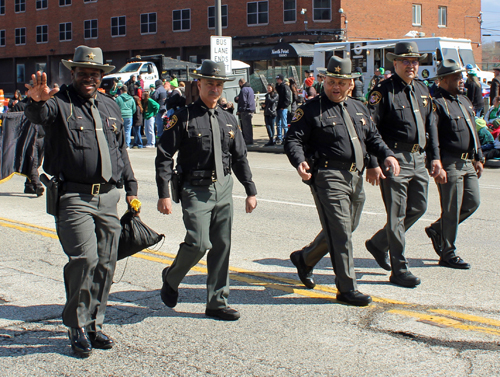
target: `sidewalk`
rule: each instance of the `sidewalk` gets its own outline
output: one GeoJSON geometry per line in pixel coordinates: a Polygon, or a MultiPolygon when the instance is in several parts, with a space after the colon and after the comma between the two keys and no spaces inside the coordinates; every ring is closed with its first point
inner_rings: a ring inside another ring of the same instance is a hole
{"type": "Polygon", "coordinates": [[[268,153],[284,153],[283,146],[281,145],[268,146],[266,147],[264,146],[269,140],[265,124],[263,110],[257,114],[254,114],[252,119],[253,129],[253,133],[254,145],[248,145],[247,148],[248,151],[252,151],[268,153]]]}

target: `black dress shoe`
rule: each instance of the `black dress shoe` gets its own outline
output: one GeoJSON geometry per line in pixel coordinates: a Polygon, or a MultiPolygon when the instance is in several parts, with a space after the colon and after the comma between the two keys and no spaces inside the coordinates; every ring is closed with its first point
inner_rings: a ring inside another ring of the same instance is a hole
{"type": "Polygon", "coordinates": [[[275,144],[276,143],[272,140],[269,141],[269,142],[264,145],[265,146],[274,146],[275,144]]]}
{"type": "Polygon", "coordinates": [[[219,309],[209,309],[207,308],[205,312],[206,316],[217,318],[228,321],[238,320],[240,318],[240,314],[237,310],[227,307],[219,309]]]}
{"type": "Polygon", "coordinates": [[[397,274],[392,273],[390,277],[390,282],[397,285],[409,288],[413,288],[421,283],[421,280],[410,272],[406,270],[406,272],[399,274],[395,275],[397,274]]]}
{"type": "Polygon", "coordinates": [[[451,258],[446,261],[442,259],[439,261],[439,265],[445,267],[457,269],[470,269],[471,265],[463,260],[458,256],[454,256],[456,257],[451,258]]]}
{"type": "Polygon", "coordinates": [[[90,332],[89,331],[88,336],[91,342],[93,348],[100,349],[111,349],[114,345],[114,341],[108,336],[101,331],[97,331],[99,332],[90,332]]]}
{"type": "Polygon", "coordinates": [[[438,256],[441,256],[441,241],[440,236],[431,226],[425,228],[425,231],[428,237],[431,239],[433,247],[438,256]]]}
{"type": "Polygon", "coordinates": [[[365,306],[369,305],[372,301],[372,298],[368,295],[363,294],[356,290],[355,291],[351,291],[343,293],[339,292],[336,297],[337,301],[343,302],[351,305],[358,306],[365,306]]]}
{"type": "Polygon", "coordinates": [[[43,195],[44,191],[44,187],[43,186],[39,186],[37,187],[36,188],[36,193],[37,197],[39,197],[43,195]]]}
{"type": "Polygon", "coordinates": [[[161,291],[161,298],[164,304],[169,307],[172,308],[176,306],[178,301],[178,291],[175,291],[168,283],[166,278],[168,273],[168,267],[163,270],[162,275],[163,285],[161,291]]]}
{"type": "Polygon", "coordinates": [[[365,243],[365,247],[374,258],[380,267],[387,271],[391,271],[391,266],[388,252],[384,252],[376,248],[372,241],[368,239],[365,243]]]}
{"type": "Polygon", "coordinates": [[[301,251],[296,251],[290,254],[290,259],[297,269],[298,275],[303,284],[309,289],[313,289],[316,285],[313,277],[313,268],[306,265],[303,259],[301,251]]]}
{"type": "Polygon", "coordinates": [[[73,352],[82,357],[89,357],[92,351],[92,347],[91,342],[84,328],[71,328],[67,331],[73,352]]]}
{"type": "Polygon", "coordinates": [[[24,191],[24,193],[29,194],[36,194],[36,191],[34,187],[32,186],[25,186],[24,191]]]}

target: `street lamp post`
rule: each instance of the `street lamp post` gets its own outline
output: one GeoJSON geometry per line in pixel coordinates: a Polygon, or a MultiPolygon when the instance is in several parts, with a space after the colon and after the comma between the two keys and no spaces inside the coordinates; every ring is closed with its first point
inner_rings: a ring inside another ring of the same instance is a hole
{"type": "Polygon", "coordinates": [[[221,12],[222,8],[221,4],[221,0],[215,0],[215,31],[217,36],[222,36],[222,16],[221,12]]]}

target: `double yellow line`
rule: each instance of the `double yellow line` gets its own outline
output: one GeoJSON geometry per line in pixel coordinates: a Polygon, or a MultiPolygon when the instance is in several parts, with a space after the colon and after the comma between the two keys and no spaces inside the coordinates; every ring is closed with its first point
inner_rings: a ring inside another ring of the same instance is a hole
{"type": "MultiPolygon", "coordinates": [[[[489,318],[453,311],[408,303],[401,301],[377,297],[373,297],[374,304],[364,309],[382,308],[389,313],[413,318],[422,322],[441,327],[445,327],[500,336],[500,321],[489,318]]],[[[235,267],[230,267],[230,279],[248,284],[281,291],[290,294],[295,294],[311,298],[336,302],[335,296],[338,290],[327,286],[317,285],[314,290],[304,289],[300,281],[274,275],[270,273],[253,271],[235,267]]],[[[6,227],[55,239],[58,238],[54,229],[47,228],[3,218],[0,218],[0,226],[6,227]]],[[[175,255],[163,252],[148,249],[134,255],[134,257],[158,263],[169,265],[173,262],[175,255]]],[[[200,261],[192,270],[203,273],[207,273],[206,262],[200,261]]]]}

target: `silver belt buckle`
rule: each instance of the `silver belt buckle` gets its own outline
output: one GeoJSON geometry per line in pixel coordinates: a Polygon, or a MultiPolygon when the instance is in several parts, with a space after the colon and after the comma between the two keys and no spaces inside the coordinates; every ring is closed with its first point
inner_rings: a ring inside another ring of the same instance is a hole
{"type": "Polygon", "coordinates": [[[91,194],[95,196],[95,195],[99,195],[100,191],[100,184],[94,184],[92,185],[91,194]]]}
{"type": "Polygon", "coordinates": [[[356,163],[352,163],[350,168],[349,171],[350,172],[355,172],[356,170],[356,163]]]}
{"type": "Polygon", "coordinates": [[[411,150],[411,153],[415,153],[419,151],[420,149],[420,145],[418,144],[414,144],[411,150]]]}
{"type": "Polygon", "coordinates": [[[462,160],[467,160],[469,156],[468,157],[469,153],[462,153],[461,157],[459,158],[462,160]]]}

